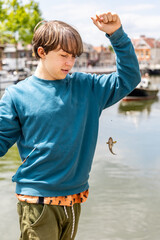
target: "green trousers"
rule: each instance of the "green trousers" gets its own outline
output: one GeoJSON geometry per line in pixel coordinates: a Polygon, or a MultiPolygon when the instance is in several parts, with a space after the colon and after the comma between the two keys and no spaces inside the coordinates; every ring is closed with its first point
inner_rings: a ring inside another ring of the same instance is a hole
{"type": "Polygon", "coordinates": [[[24,202],[19,201],[17,205],[17,210],[19,215],[20,227],[21,233],[20,240],[73,240],[75,237],[77,231],[78,225],[81,209],[81,204],[74,204],[73,207],[69,207],[40,204],[32,204],[24,202]]]}

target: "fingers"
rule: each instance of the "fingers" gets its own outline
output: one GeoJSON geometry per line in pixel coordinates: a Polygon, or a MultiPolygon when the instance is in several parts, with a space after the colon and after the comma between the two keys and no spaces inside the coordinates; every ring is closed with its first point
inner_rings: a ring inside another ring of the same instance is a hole
{"type": "Polygon", "coordinates": [[[99,15],[99,17],[102,21],[103,18],[103,22],[106,23],[111,22],[115,22],[117,19],[117,14],[109,12],[108,13],[104,13],[99,15]]]}
{"type": "Polygon", "coordinates": [[[99,14],[98,13],[95,17],[91,17],[91,18],[93,22],[99,29],[100,30],[108,34],[108,35],[112,35],[115,31],[121,27],[121,22],[119,17],[116,13],[108,12],[107,13],[99,14]]]}
{"type": "Polygon", "coordinates": [[[94,22],[95,24],[95,20],[96,21],[100,23],[102,23],[102,22],[106,24],[110,22],[116,22],[117,20],[117,14],[116,13],[106,12],[108,13],[98,14],[97,13],[96,18],[92,18],[92,21],[94,19],[93,23],[94,22]]]}
{"type": "Polygon", "coordinates": [[[101,23],[100,18],[98,21],[96,16],[96,18],[91,17],[92,20],[95,25],[99,28],[101,27],[101,23]]]}

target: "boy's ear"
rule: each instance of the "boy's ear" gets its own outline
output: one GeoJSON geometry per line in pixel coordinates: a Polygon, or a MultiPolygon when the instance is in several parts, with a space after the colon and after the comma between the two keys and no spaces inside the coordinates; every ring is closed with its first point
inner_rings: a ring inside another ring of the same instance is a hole
{"type": "Polygon", "coordinates": [[[38,47],[37,52],[40,58],[44,59],[46,55],[45,51],[44,51],[43,47],[38,47]]]}

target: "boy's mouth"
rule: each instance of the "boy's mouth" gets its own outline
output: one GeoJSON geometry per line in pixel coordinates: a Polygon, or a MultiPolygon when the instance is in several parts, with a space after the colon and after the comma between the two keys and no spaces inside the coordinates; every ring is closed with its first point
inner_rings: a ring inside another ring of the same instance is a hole
{"type": "Polygon", "coordinates": [[[68,69],[61,69],[62,72],[66,74],[68,74],[70,70],[68,69]]]}

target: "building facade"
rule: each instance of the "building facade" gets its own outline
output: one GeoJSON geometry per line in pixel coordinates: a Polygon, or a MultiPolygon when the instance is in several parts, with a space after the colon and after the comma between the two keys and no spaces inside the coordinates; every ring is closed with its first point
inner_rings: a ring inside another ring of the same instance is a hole
{"type": "Polygon", "coordinates": [[[136,39],[132,39],[132,42],[135,49],[135,52],[137,56],[138,60],[140,64],[160,64],[160,40],[157,40],[153,38],[149,38],[144,35],[141,35],[140,37],[136,39]]]}
{"type": "Polygon", "coordinates": [[[7,44],[4,49],[4,51],[3,56],[4,54],[3,61],[3,69],[8,70],[21,70],[27,67],[28,61],[32,61],[33,60],[32,53],[32,49],[31,45],[23,46],[20,44],[17,45],[17,48],[15,45],[11,44],[7,44]]]}

